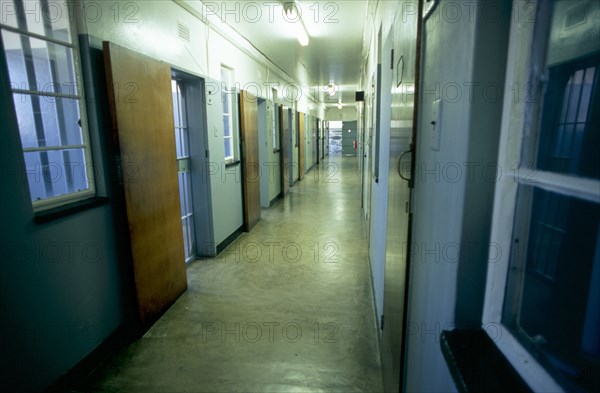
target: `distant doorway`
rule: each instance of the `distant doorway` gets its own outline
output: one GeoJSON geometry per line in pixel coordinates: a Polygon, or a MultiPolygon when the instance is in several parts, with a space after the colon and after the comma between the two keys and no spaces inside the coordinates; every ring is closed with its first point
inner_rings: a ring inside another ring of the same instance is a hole
{"type": "Polygon", "coordinates": [[[329,154],[334,155],[342,155],[342,133],[343,121],[329,121],[329,154]]]}
{"type": "Polygon", "coordinates": [[[209,163],[208,146],[206,126],[206,115],[204,97],[204,79],[176,70],[171,71],[171,91],[172,95],[176,153],[178,166],[178,174],[181,216],[181,222],[183,233],[185,261],[189,263],[198,257],[214,255],[214,237],[212,221],[211,185],[210,180],[205,174],[205,169],[209,163]]]}

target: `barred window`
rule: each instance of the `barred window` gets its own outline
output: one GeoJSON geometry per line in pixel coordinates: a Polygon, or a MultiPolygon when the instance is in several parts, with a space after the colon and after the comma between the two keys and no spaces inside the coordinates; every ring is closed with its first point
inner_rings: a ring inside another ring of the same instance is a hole
{"type": "Polygon", "coordinates": [[[35,1],[2,1],[2,10],[0,24],[1,35],[8,69],[13,101],[25,160],[27,179],[34,210],[41,210],[92,196],[95,192],[93,181],[88,174],[92,174],[92,163],[86,124],[76,34],[66,2],[54,2],[50,5],[47,0],[35,1]]]}

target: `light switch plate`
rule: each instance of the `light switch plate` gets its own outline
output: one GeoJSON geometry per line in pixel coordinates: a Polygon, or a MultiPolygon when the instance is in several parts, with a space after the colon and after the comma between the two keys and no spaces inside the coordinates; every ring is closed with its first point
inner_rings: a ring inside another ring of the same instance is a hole
{"type": "Polygon", "coordinates": [[[432,119],[430,123],[431,131],[431,142],[430,149],[436,151],[440,151],[441,140],[442,122],[442,100],[440,99],[432,102],[432,119]]]}

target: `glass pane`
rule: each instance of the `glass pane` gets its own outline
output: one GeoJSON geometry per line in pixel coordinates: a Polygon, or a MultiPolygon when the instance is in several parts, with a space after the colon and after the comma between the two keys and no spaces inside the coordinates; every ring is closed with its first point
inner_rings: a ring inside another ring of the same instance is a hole
{"type": "Polygon", "coordinates": [[[600,162],[597,156],[597,147],[600,143],[600,130],[596,125],[600,119],[600,114],[592,109],[592,103],[599,98],[597,67],[591,67],[583,66],[574,70],[568,67],[560,66],[552,70],[552,77],[546,94],[540,136],[540,145],[537,162],[537,167],[543,170],[572,174],[595,178],[600,178],[600,162]]]}
{"type": "Polygon", "coordinates": [[[24,154],[27,174],[31,197],[33,201],[80,191],[89,190],[88,177],[88,169],[83,149],[68,149],[43,152],[27,152],[24,154]]]}
{"type": "Polygon", "coordinates": [[[14,0],[8,1],[3,0],[0,5],[2,8],[0,12],[0,23],[13,27],[18,27],[17,16],[14,0]]]}
{"type": "Polygon", "coordinates": [[[191,178],[191,174],[190,172],[186,172],[184,173],[184,177],[186,184],[186,214],[193,214],[192,203],[192,197],[191,178]]]}
{"type": "Polygon", "coordinates": [[[181,139],[181,131],[183,131],[179,128],[175,128],[175,136],[176,148],[176,152],[177,158],[182,158],[183,156],[182,152],[181,139]]]}
{"type": "Polygon", "coordinates": [[[184,246],[184,256],[187,260],[190,256],[189,231],[188,229],[189,221],[183,218],[182,223],[182,227],[184,246]]]}
{"type": "Polygon", "coordinates": [[[47,154],[45,153],[32,152],[24,154],[27,178],[32,201],[45,199],[52,195],[52,187],[49,181],[49,176],[45,176],[48,172],[48,163],[47,154]],[[48,192],[46,189],[48,186],[48,192]]]}
{"type": "Polygon", "coordinates": [[[505,303],[505,323],[512,325],[517,333],[526,344],[532,347],[543,361],[573,383],[589,389],[600,382],[600,367],[593,359],[600,356],[600,241],[600,205],[567,196],[525,186],[519,188],[519,203],[523,212],[517,216],[517,231],[526,239],[516,239],[511,262],[513,274],[509,275],[508,287],[517,289],[514,293],[521,293],[505,303]],[[514,318],[511,310],[517,310],[514,318]],[[518,244],[528,245],[521,249],[518,244]]]}
{"type": "Polygon", "coordinates": [[[224,135],[226,138],[231,136],[230,117],[226,115],[223,116],[224,130],[224,135]]]}
{"type": "Polygon", "coordinates": [[[174,126],[179,128],[182,124],[181,125],[180,113],[178,109],[179,103],[178,91],[177,86],[177,82],[174,80],[171,81],[172,91],[173,110],[174,118],[174,126]]]}
{"type": "Polygon", "coordinates": [[[2,33],[12,89],[18,89],[67,94],[78,94],[74,67],[73,54],[71,48],[3,30],[2,33]],[[28,67],[33,67],[33,72],[27,73],[28,67]]]}
{"type": "Polygon", "coordinates": [[[13,99],[15,106],[23,148],[29,148],[47,146],[79,145],[83,144],[82,131],[80,125],[79,100],[41,96],[33,96],[25,94],[14,94],[13,99]]]}
{"type": "Polygon", "coordinates": [[[185,110],[186,106],[185,102],[185,98],[181,89],[181,85],[178,81],[177,88],[177,89],[179,104],[178,108],[181,125],[183,127],[187,127],[187,118],[185,110]]]}
{"type": "Polygon", "coordinates": [[[225,158],[227,159],[232,158],[232,151],[231,147],[230,138],[226,138],[224,139],[225,153],[225,158]]]}
{"type": "Polygon", "coordinates": [[[185,194],[185,186],[183,174],[181,171],[178,175],[179,181],[179,187],[180,203],[181,217],[185,216],[186,209],[185,205],[186,201],[185,194]]]}
{"type": "Polygon", "coordinates": [[[600,30],[595,16],[600,10],[598,1],[571,1],[563,0],[552,2],[552,13],[549,32],[547,39],[548,47],[545,62],[547,81],[543,87],[544,95],[542,102],[539,137],[537,141],[524,141],[528,146],[527,151],[537,152],[537,157],[525,157],[527,162],[534,160],[538,169],[598,179],[600,178],[600,161],[597,156],[597,148],[600,144],[600,112],[592,110],[600,101],[598,78],[600,63],[600,30]]]}
{"type": "MultiPolygon", "coordinates": [[[[1,22],[36,34],[45,35],[61,41],[71,42],[71,38],[69,22],[69,8],[65,1],[49,1],[42,3],[39,1],[30,0],[22,1],[6,1],[2,0],[2,18],[1,22]],[[26,19],[19,21],[18,19],[18,15],[24,15],[26,19]]],[[[70,7],[74,6],[71,3],[70,7]]]]}
{"type": "Polygon", "coordinates": [[[230,95],[227,91],[223,91],[222,95],[223,107],[223,113],[226,114],[230,114],[230,95]]]}
{"type": "Polygon", "coordinates": [[[189,152],[188,133],[188,129],[184,128],[180,130],[181,138],[181,151],[182,157],[189,157],[189,152]]]}
{"type": "Polygon", "coordinates": [[[188,232],[188,240],[189,248],[188,253],[185,258],[190,258],[194,256],[196,253],[195,237],[195,233],[193,221],[193,217],[190,217],[186,219],[188,232]]]}

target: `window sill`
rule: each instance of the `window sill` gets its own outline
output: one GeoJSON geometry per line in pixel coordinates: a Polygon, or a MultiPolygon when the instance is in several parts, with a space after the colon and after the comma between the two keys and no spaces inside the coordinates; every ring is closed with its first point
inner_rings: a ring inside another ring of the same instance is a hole
{"type": "Polygon", "coordinates": [[[457,388],[461,392],[532,392],[532,391],[486,333],[481,329],[458,329],[451,331],[443,331],[440,340],[442,352],[457,388]]]}
{"type": "Polygon", "coordinates": [[[34,215],[34,222],[38,224],[42,224],[77,213],[110,203],[109,199],[104,197],[93,197],[86,199],[69,203],[56,207],[37,212],[34,215]]]}
{"type": "Polygon", "coordinates": [[[235,161],[225,162],[225,168],[229,168],[234,167],[240,165],[241,161],[237,160],[235,161]]]}

